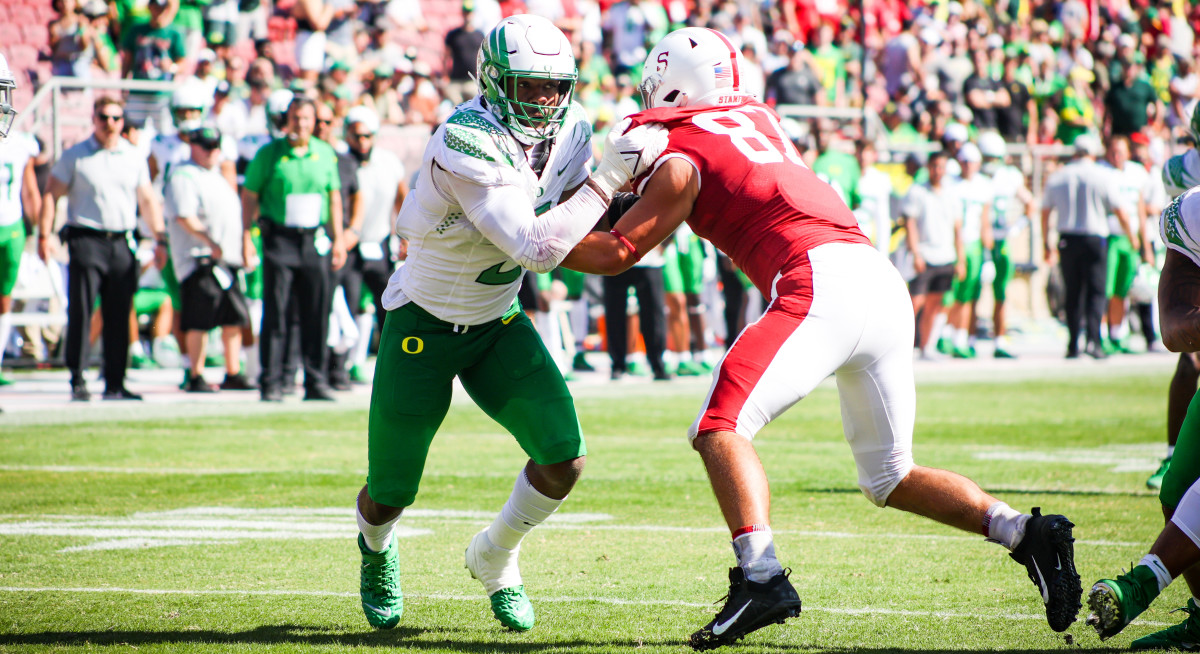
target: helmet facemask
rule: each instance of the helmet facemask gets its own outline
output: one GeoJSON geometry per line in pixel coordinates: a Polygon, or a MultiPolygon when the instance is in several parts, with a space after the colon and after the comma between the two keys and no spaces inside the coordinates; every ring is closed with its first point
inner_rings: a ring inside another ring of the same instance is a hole
{"type": "Polygon", "coordinates": [[[0,78],[0,138],[6,138],[18,113],[13,106],[12,101],[13,90],[15,89],[15,82],[11,79],[4,79],[0,78]]]}
{"type": "Polygon", "coordinates": [[[573,98],[576,74],[558,74],[541,72],[512,70],[501,72],[498,68],[484,62],[481,79],[483,94],[491,110],[523,143],[530,144],[556,137],[564,123],[573,98]],[[531,79],[538,83],[545,79],[554,80],[558,83],[557,104],[545,105],[519,101],[517,87],[521,78],[531,79]]]}

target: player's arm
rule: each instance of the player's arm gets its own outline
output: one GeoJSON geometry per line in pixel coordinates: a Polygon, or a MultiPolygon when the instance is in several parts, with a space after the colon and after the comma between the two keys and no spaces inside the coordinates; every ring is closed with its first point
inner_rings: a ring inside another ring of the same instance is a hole
{"type": "Polygon", "coordinates": [[[700,189],[698,176],[692,165],[683,159],[673,158],[666,161],[647,181],[642,197],[618,220],[612,232],[593,232],[585,236],[563,261],[565,267],[581,272],[597,274],[612,275],[625,271],[636,263],[640,256],[656,247],[672,234],[691,213],[700,189]]]}
{"type": "Polygon", "coordinates": [[[25,217],[30,220],[30,224],[35,224],[40,217],[40,205],[41,197],[39,193],[34,166],[34,161],[31,157],[26,164],[22,179],[21,196],[22,204],[25,217]]]}
{"type": "Polygon", "coordinates": [[[332,246],[332,258],[331,262],[333,270],[338,270],[346,263],[347,251],[343,234],[343,209],[340,188],[335,188],[328,191],[330,214],[329,226],[331,230],[332,246]]]}
{"type": "Polygon", "coordinates": [[[1043,207],[1042,212],[1041,224],[1043,239],[1043,253],[1045,262],[1050,264],[1053,260],[1053,252],[1050,225],[1050,217],[1053,209],[1049,207],[1043,207]]]}
{"type": "Polygon", "coordinates": [[[155,253],[155,264],[161,270],[166,264],[167,258],[165,225],[162,213],[162,208],[157,195],[149,181],[143,181],[136,189],[137,200],[141,214],[145,219],[153,234],[156,242],[155,253]]]}
{"type": "Polygon", "coordinates": [[[1134,232],[1132,218],[1127,206],[1115,206],[1114,213],[1123,232],[1129,238],[1131,246],[1135,251],[1140,251],[1140,245],[1137,233],[1134,232]]]}
{"type": "Polygon", "coordinates": [[[966,276],[966,265],[965,244],[963,238],[963,221],[961,216],[955,219],[954,224],[954,237],[956,254],[955,271],[955,277],[959,280],[964,280],[966,276]]]}
{"type": "Polygon", "coordinates": [[[991,202],[984,204],[980,218],[981,222],[981,240],[985,249],[990,250],[994,247],[994,236],[991,215],[992,209],[991,202]]]}
{"type": "Polygon", "coordinates": [[[1168,249],[1159,283],[1160,327],[1164,344],[1168,350],[1175,352],[1200,352],[1200,268],[1186,256],[1175,250],[1168,249]]]}
{"type": "Polygon", "coordinates": [[[50,237],[55,222],[58,200],[69,192],[68,184],[52,174],[49,178],[46,192],[43,197],[41,209],[41,214],[38,229],[38,252],[43,261],[48,261],[51,253],[50,237]]]}

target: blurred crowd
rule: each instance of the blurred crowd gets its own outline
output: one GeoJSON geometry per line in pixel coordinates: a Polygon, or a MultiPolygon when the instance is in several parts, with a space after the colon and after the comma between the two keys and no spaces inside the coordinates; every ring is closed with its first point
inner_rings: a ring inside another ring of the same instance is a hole
{"type": "MultiPolygon", "coordinates": [[[[1120,136],[1127,153],[1096,152],[1121,171],[1130,160],[1147,173],[1141,201],[1132,201],[1147,264],[1156,263],[1158,193],[1153,186],[1167,160],[1195,142],[1190,122],[1200,96],[1200,52],[1193,36],[1200,23],[1200,4],[1178,0],[996,0],[992,1],[802,0],[751,2],[697,0],[464,0],[452,3],[407,0],[55,0],[45,56],[54,75],[166,81],[188,88],[188,93],[129,92],[124,99],[125,128],[150,159],[154,140],[179,130],[179,111],[195,109],[221,134],[222,150],[240,177],[257,150],[272,137],[272,95],[281,89],[316,101],[317,136],[346,154],[348,118],[357,106],[371,108],[381,128],[437,125],[474,92],[475,58],[485,34],[505,15],[528,12],[551,18],[573,42],[579,70],[576,98],[593,119],[598,147],[610,125],[641,108],[636,89],[646,53],[668,31],[688,24],[722,31],[743,55],[742,85],[785,116],[785,126],[809,163],[856,210],[864,230],[914,281],[925,266],[911,228],[930,201],[912,189],[964,184],[954,209],[960,224],[989,220],[979,285],[996,279],[995,230],[1027,245],[1002,275],[1036,268],[1043,186],[1083,135],[1107,146],[1120,136]],[[963,197],[999,172],[1005,183],[991,183],[988,218],[974,214],[963,197]]],[[[630,352],[649,351],[648,366],[656,377],[699,373],[711,365],[708,351],[726,342],[762,302],[727,261],[689,234],[680,234],[662,254],[667,271],[684,256],[689,271],[651,301],[662,305],[660,325],[630,325],[630,352]]],[[[568,367],[591,369],[582,352],[598,347],[597,325],[604,294],[598,282],[553,276],[531,281],[525,305],[552,315],[551,304],[591,297],[594,310],[577,301],[565,328],[544,317],[545,336],[560,341],[568,367]]],[[[975,335],[1003,336],[1003,315],[990,328],[974,313],[978,291],[923,288],[913,312],[927,320],[917,346],[929,357],[940,339],[945,354],[973,357],[975,335]]],[[[1126,309],[1112,312],[1108,351],[1129,350],[1127,315],[1145,334],[1145,348],[1155,347],[1150,303],[1120,299],[1126,309]]],[[[149,342],[169,351],[170,321],[142,318],[149,342]]],[[[1063,303],[1052,276],[1048,291],[1052,310],[1063,303]]],[[[154,359],[151,348],[134,347],[133,356],[154,359]]],[[[49,158],[41,149],[42,189],[49,158]]],[[[33,348],[25,353],[44,359],[50,350],[33,348]]],[[[352,311],[372,311],[368,301],[352,311]]],[[[994,351],[1009,353],[1003,340],[994,351]]]]}

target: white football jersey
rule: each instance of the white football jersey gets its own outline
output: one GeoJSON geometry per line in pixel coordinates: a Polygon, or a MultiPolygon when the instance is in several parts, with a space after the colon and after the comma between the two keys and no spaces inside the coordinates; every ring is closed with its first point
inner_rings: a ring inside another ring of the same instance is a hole
{"type": "Polygon", "coordinates": [[[1008,165],[1000,165],[993,169],[988,169],[994,192],[991,214],[994,240],[998,241],[1005,240],[1012,233],[1022,227],[1025,220],[1021,210],[1020,190],[1026,188],[1024,175],[1015,167],[1008,165]]]}
{"type": "MultiPolygon", "coordinates": [[[[1112,172],[1118,186],[1121,199],[1121,204],[1127,211],[1131,221],[1132,231],[1136,236],[1140,231],[1140,217],[1138,213],[1138,206],[1146,189],[1149,173],[1141,164],[1131,161],[1127,161],[1122,171],[1117,171],[1109,162],[1105,161],[1100,164],[1112,172]]],[[[1126,235],[1115,214],[1109,214],[1109,230],[1112,235],[1126,235]]]]}
{"type": "Polygon", "coordinates": [[[7,226],[19,223],[23,220],[23,204],[21,194],[24,175],[28,161],[40,153],[40,148],[35,138],[29,134],[13,132],[0,145],[0,226],[7,226]]]}
{"type": "Polygon", "coordinates": [[[408,258],[392,276],[382,302],[389,311],[411,301],[440,319],[457,324],[475,325],[499,318],[510,308],[518,291],[524,271],[511,256],[485,237],[477,226],[490,218],[484,211],[470,216],[456,196],[455,185],[471,184],[485,188],[515,187],[520,190],[538,215],[557,205],[564,191],[586,182],[591,154],[591,127],[581,106],[573,104],[554,143],[540,178],[532,169],[526,153],[507,128],[499,123],[478,97],[463,104],[433,134],[425,150],[419,175],[397,218],[395,232],[408,240],[408,258]]]}
{"type": "Polygon", "coordinates": [[[1159,226],[1160,232],[1167,247],[1183,254],[1200,267],[1200,189],[1194,187],[1177,198],[1161,213],[1159,226]]]}
{"type": "Polygon", "coordinates": [[[981,240],[982,224],[984,208],[990,205],[993,201],[994,191],[990,177],[981,172],[977,172],[969,180],[960,178],[957,182],[951,184],[950,189],[960,200],[962,204],[962,239],[965,244],[970,244],[981,240]]]}
{"type": "Polygon", "coordinates": [[[1173,199],[1181,195],[1190,189],[1200,184],[1200,152],[1193,148],[1181,155],[1177,155],[1168,160],[1162,171],[1162,179],[1169,197],[1173,199]]]}
{"type": "MultiPolygon", "coordinates": [[[[172,168],[182,165],[191,160],[191,152],[190,145],[182,140],[177,132],[170,135],[157,135],[151,144],[150,153],[154,156],[158,169],[156,177],[152,182],[155,187],[160,193],[164,192],[165,185],[172,168]]],[[[222,160],[236,161],[238,154],[238,142],[230,136],[221,136],[220,153],[222,160]]]]}

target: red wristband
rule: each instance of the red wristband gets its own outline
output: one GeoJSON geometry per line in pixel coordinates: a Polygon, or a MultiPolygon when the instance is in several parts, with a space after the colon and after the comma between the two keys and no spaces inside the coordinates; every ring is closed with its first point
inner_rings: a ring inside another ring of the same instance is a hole
{"type": "Polygon", "coordinates": [[[614,228],[609,233],[616,238],[631,252],[635,259],[635,262],[640,261],[642,257],[636,248],[629,239],[618,230],[614,228]]]}

